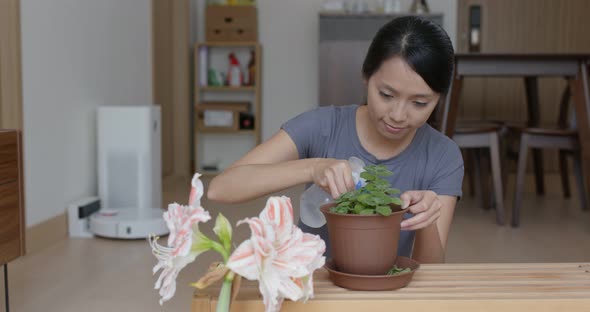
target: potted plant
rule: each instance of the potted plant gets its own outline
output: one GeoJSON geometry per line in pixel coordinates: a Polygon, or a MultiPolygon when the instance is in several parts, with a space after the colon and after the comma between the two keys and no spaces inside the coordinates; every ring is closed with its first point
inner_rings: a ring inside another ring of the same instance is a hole
{"type": "Polygon", "coordinates": [[[358,189],[343,194],[333,203],[324,205],[319,209],[326,217],[331,246],[332,261],[338,271],[351,274],[366,275],[385,275],[389,272],[396,262],[401,223],[404,212],[401,199],[397,196],[401,191],[391,187],[390,183],[382,178],[393,174],[384,165],[371,165],[365,167],[365,171],[359,176],[366,180],[366,184],[358,189]]]}

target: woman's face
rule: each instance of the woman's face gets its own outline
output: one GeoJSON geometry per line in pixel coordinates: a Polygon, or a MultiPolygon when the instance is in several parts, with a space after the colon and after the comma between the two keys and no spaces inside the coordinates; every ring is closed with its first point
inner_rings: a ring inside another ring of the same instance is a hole
{"type": "Polygon", "coordinates": [[[394,57],[383,62],[378,70],[369,79],[367,83],[368,96],[367,96],[369,117],[371,122],[376,128],[377,132],[385,138],[393,140],[402,140],[413,134],[415,130],[425,123],[437,104],[440,95],[434,92],[418,74],[403,60],[399,57],[394,57]]]}

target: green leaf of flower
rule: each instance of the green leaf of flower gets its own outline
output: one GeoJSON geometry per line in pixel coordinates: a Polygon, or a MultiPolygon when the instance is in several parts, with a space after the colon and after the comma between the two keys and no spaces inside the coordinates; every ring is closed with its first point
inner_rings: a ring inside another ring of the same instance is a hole
{"type": "Polygon", "coordinates": [[[216,219],[215,226],[213,229],[214,232],[217,236],[225,249],[229,252],[231,248],[232,233],[232,229],[231,225],[227,219],[222,215],[224,214],[219,213],[216,219]]]}
{"type": "Polygon", "coordinates": [[[197,228],[195,228],[194,230],[193,228],[193,233],[191,249],[191,253],[196,253],[197,255],[209,250],[212,249],[212,243],[214,243],[197,228]]]}
{"type": "Polygon", "coordinates": [[[371,209],[365,209],[359,212],[361,213],[358,214],[363,215],[373,215],[374,213],[375,212],[371,209]]]}

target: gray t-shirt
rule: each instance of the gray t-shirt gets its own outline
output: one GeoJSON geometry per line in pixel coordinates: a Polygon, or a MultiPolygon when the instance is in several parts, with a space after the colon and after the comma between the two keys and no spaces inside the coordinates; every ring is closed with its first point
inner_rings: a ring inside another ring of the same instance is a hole
{"type": "MultiPolygon", "coordinates": [[[[400,189],[402,193],[409,190],[430,190],[440,195],[462,197],[462,182],[464,173],[463,160],[459,149],[455,142],[426,124],[419,128],[409,146],[395,157],[380,160],[364,149],[358,137],[356,129],[356,110],[359,106],[355,105],[322,107],[303,113],[283,124],[281,128],[289,135],[296,145],[300,159],[309,158],[332,158],[346,160],[353,156],[360,158],[367,164],[385,165],[394,174],[387,178],[393,187],[400,189]]],[[[415,231],[402,231],[397,254],[404,256],[411,256],[415,231]]],[[[318,229],[309,227],[300,222],[299,226],[306,232],[320,235],[326,242],[329,257],[329,244],[326,225],[318,229]]],[[[410,218],[412,214],[406,213],[405,218],[410,218]]]]}

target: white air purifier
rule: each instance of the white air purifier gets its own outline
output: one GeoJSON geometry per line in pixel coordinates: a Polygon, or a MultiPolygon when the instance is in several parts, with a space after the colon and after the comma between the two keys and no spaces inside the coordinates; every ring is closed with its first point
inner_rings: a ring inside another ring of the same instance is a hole
{"type": "Polygon", "coordinates": [[[162,200],[161,145],[160,106],[105,106],[99,107],[97,116],[98,140],[98,186],[101,209],[90,216],[89,231],[96,235],[106,237],[128,239],[146,238],[149,234],[164,235],[169,233],[163,217],[162,200]]]}

